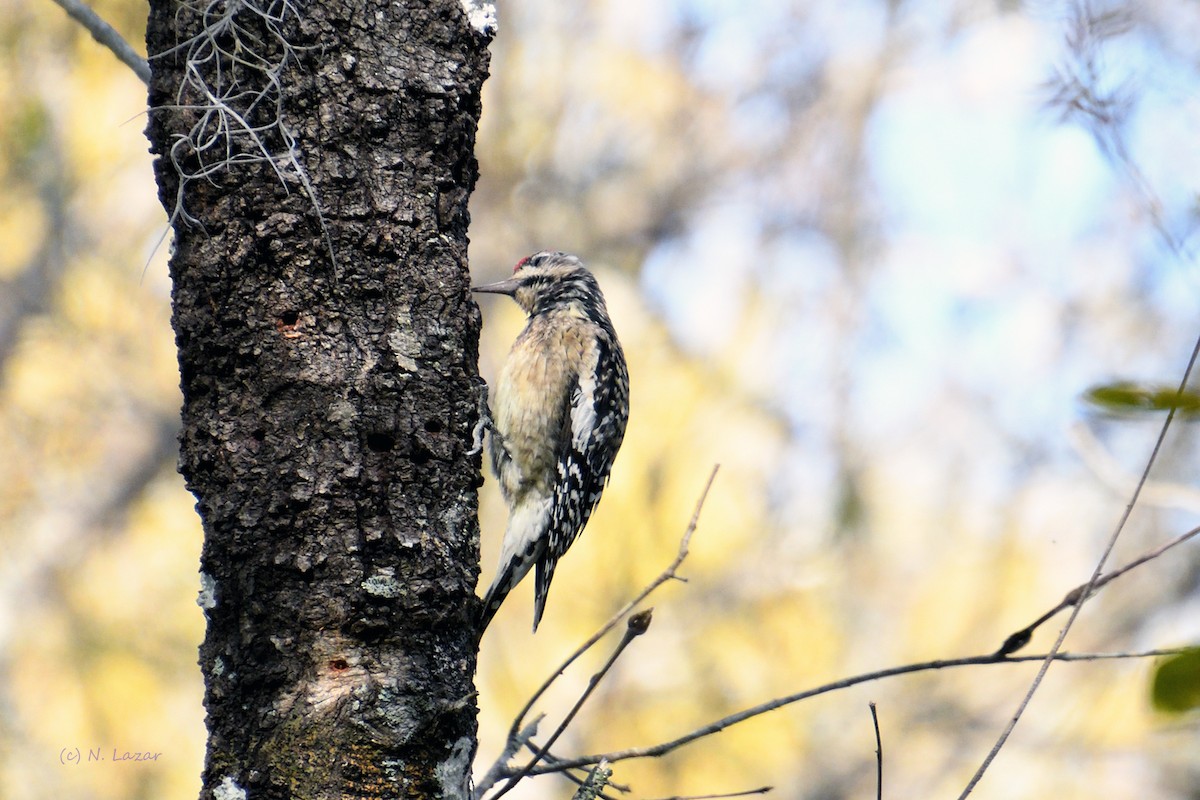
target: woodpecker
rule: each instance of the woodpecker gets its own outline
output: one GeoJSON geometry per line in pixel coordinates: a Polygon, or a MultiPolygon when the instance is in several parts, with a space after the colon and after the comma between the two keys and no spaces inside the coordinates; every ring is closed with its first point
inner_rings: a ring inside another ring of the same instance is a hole
{"type": "Polygon", "coordinates": [[[512,346],[494,389],[489,447],[490,461],[510,511],[497,573],[483,600],[480,629],[484,630],[507,595],[536,564],[533,627],[536,633],[558,560],[576,539],[598,502],[623,439],[628,416],[629,387],[626,363],[597,281],[577,257],[560,252],[542,251],[518,261],[509,280],[477,287],[472,291],[510,295],[527,314],[528,322],[512,346]]]}

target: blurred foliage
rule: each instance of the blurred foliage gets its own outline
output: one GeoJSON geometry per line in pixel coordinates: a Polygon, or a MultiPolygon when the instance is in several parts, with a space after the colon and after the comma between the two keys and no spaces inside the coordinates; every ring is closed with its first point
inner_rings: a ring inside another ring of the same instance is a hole
{"type": "Polygon", "coordinates": [[[1152,700],[1156,708],[1163,712],[1178,713],[1200,709],[1200,647],[1193,647],[1166,658],[1155,668],[1152,685],[1152,700]]]}
{"type": "Polygon", "coordinates": [[[1121,381],[1090,388],[1084,396],[1087,401],[1098,409],[1111,413],[1128,413],[1175,410],[1185,414],[1194,414],[1200,411],[1200,393],[1193,391],[1180,391],[1173,387],[1141,385],[1131,381],[1121,381]]]}
{"type": "MultiPolygon", "coordinates": [[[[567,652],[671,560],[711,466],[722,463],[682,575],[654,596],[655,625],[633,644],[556,749],[561,756],[651,744],[768,698],[903,661],[989,652],[1088,576],[1148,451],[1162,416],[1128,412],[1196,402],[1173,391],[1195,336],[1200,283],[1189,246],[1200,167],[1195,158],[1198,9],[1164,1],[1098,8],[1092,25],[1083,4],[820,2],[725,4],[696,0],[545,3],[503,1],[478,145],[482,177],[472,201],[472,269],[479,283],[501,277],[519,257],[548,246],[580,253],[598,273],[630,362],[634,404],[626,443],[592,524],[561,565],[544,625],[530,637],[530,589],[517,589],[481,645],[479,768],[498,753],[512,715],[567,652]],[[1065,431],[1086,424],[1088,449],[1065,431]],[[1079,397],[1105,414],[1081,415],[1079,397]]],[[[0,797],[195,797],[205,741],[196,656],[204,621],[194,603],[200,531],[172,455],[178,401],[162,234],[164,226],[142,134],[144,87],[48,1],[8,0],[0,39],[0,451],[0,797]],[[162,752],[155,762],[111,764],[113,750],[162,752]]],[[[780,797],[863,797],[874,791],[874,740],[866,703],[878,703],[890,796],[956,796],[1014,709],[1036,667],[1001,665],[882,681],[779,710],[657,760],[615,763],[614,779],[646,797],[738,790],[772,783],[780,797]]],[[[1156,715],[1144,689],[1165,667],[1134,661],[1056,666],[978,797],[1190,797],[1200,778],[1200,734],[1156,715]]],[[[1067,645],[1071,650],[1136,649],[1200,637],[1196,548],[1189,544],[1109,585],[1084,611],[1067,645]]],[[[1190,415],[1180,415],[1155,474],[1172,483],[1169,504],[1153,483],[1113,555],[1120,562],[1194,525],[1198,453],[1190,415]]],[[[486,301],[480,370],[491,379],[523,320],[502,297],[486,301]]],[[[540,706],[553,718],[565,712],[604,656],[603,647],[571,669],[540,706]]],[[[481,494],[485,581],[494,567],[505,513],[491,478],[481,494]]],[[[144,4],[107,0],[95,8],[138,44],[144,4]]],[[[513,795],[566,797],[570,784],[541,777],[513,795]]],[[[1038,632],[1029,650],[1047,647],[1054,630],[1038,632]]]]}

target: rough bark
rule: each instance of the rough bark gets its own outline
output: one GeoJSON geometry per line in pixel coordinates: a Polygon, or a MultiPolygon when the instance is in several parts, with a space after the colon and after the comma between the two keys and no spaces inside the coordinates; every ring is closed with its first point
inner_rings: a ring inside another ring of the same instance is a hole
{"type": "Polygon", "coordinates": [[[201,654],[209,737],[201,798],[464,797],[476,742],[474,590],[478,575],[477,491],[481,466],[473,435],[479,418],[478,311],[467,291],[467,203],[477,172],[473,149],[489,35],[471,26],[459,0],[315,0],[302,7],[231,0],[203,4],[151,0],[147,38],[152,74],[148,131],[162,203],[174,215],[173,312],[184,400],[180,466],[204,524],[200,601],[208,621],[201,654]],[[221,89],[225,104],[258,133],[221,133],[203,87],[221,89]],[[211,167],[205,178],[180,179],[183,174],[211,167]]]}

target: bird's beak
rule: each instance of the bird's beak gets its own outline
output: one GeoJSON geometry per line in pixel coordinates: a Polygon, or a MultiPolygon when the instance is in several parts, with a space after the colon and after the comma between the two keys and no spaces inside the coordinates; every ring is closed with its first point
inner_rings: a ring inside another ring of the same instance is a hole
{"type": "Polygon", "coordinates": [[[519,285],[518,281],[514,279],[510,279],[504,281],[480,286],[472,287],[471,291],[475,292],[504,294],[510,296],[514,295],[519,285]]]}

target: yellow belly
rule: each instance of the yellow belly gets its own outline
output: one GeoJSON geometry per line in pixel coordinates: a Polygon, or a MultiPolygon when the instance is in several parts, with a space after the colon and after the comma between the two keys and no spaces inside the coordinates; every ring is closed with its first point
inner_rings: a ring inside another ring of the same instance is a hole
{"type": "Polygon", "coordinates": [[[573,316],[565,326],[560,318],[553,326],[542,318],[534,318],[516,340],[500,375],[493,402],[494,423],[511,458],[499,477],[502,489],[511,503],[532,490],[544,496],[550,492],[557,477],[557,463],[570,435],[569,425],[570,393],[577,380],[580,366],[588,360],[585,351],[591,339],[586,328],[589,322],[573,316]]]}

